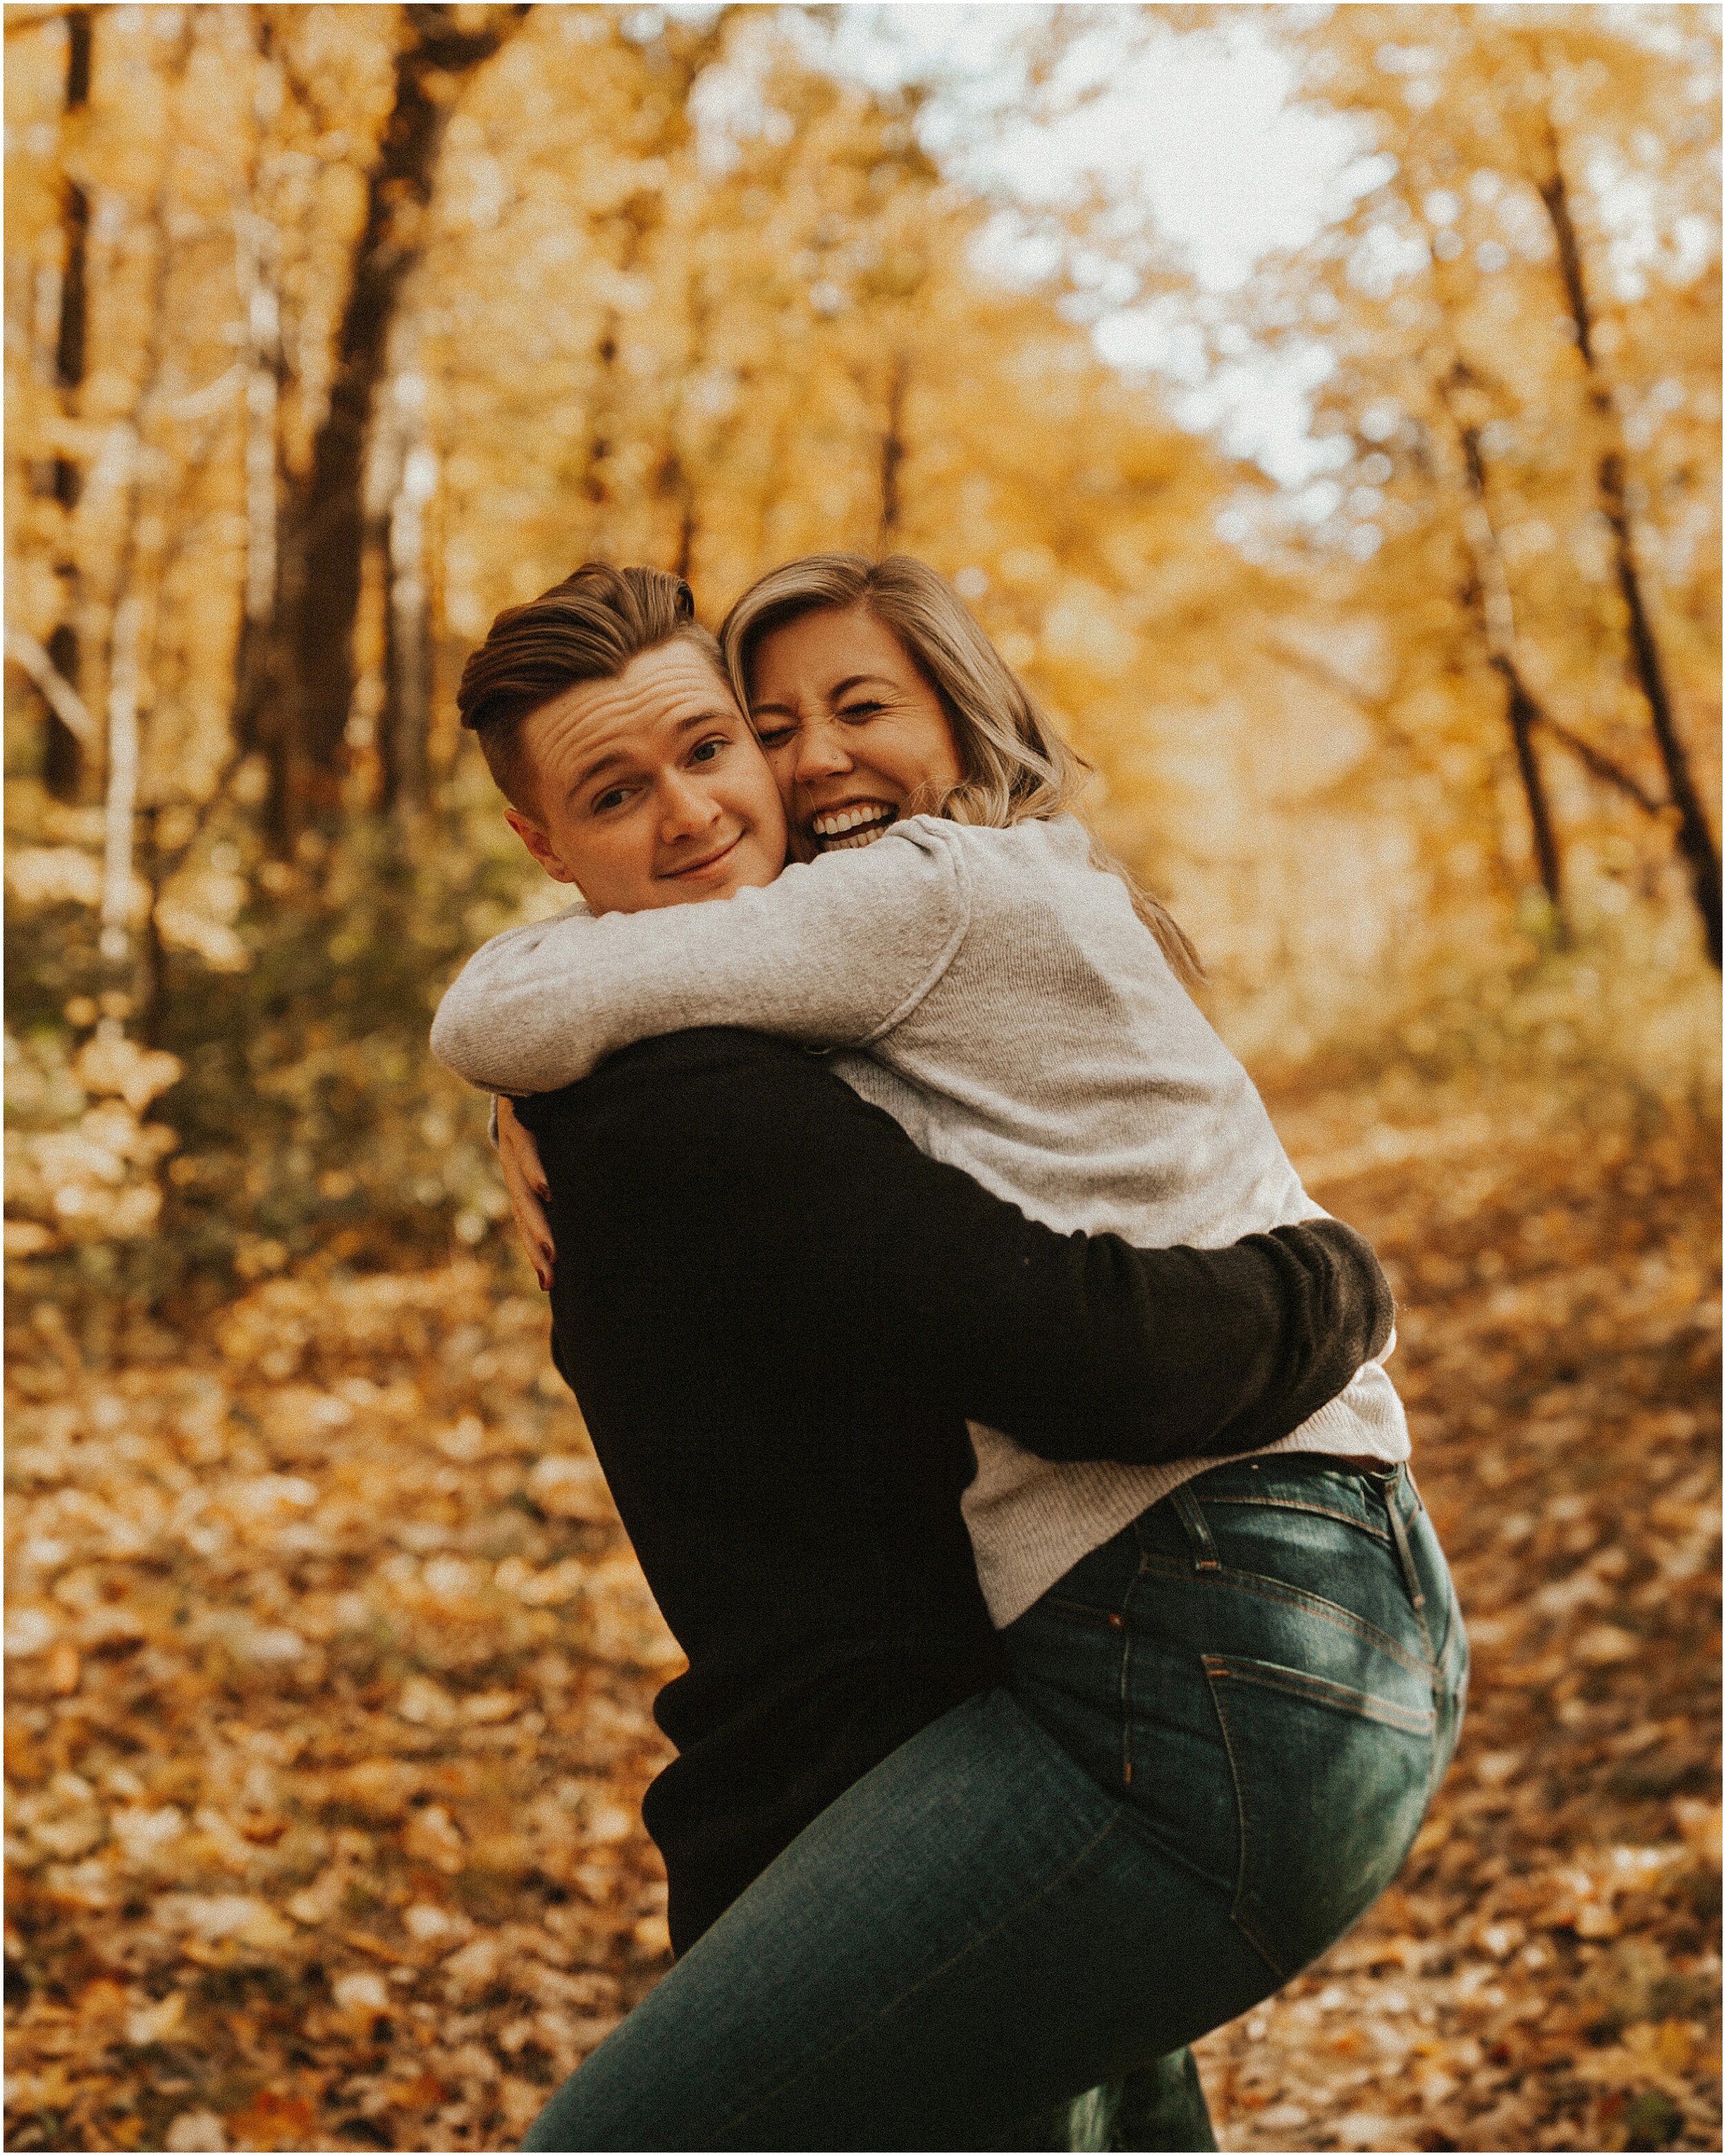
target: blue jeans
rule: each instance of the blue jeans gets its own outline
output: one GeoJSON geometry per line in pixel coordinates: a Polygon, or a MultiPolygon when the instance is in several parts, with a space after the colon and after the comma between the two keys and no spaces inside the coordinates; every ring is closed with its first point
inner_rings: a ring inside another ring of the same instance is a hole
{"type": "Polygon", "coordinates": [[[1070,2116],[1107,2112],[1120,2091],[1198,2035],[1251,2008],[1327,1947],[1369,1906],[1400,1867],[1456,1743],[1466,1679],[1467,1647],[1442,1554],[1406,1471],[1367,1476],[1286,1456],[1226,1464],[1193,1481],[1081,1562],[1004,1633],[1010,1686],[968,1700],[901,1747],[808,1828],[550,2101],[526,2142],[529,2149],[914,2149],[1065,2147],[1070,2116]]]}

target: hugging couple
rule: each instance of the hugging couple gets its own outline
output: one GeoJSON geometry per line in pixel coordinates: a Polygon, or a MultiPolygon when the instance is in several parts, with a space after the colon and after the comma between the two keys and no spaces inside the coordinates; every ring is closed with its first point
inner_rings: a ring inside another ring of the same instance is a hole
{"type": "Polygon", "coordinates": [[[1338,1938],[1399,1869],[1456,1740],[1467,1654],[1445,1562],[1409,1471],[1405,1415],[1385,1371],[1392,1304],[1370,1248],[1306,1196],[1251,1082],[1186,994],[1192,952],[1172,921],[1102,854],[1074,812],[1082,768],[943,578],[915,559],[822,555],[774,570],[742,595],[715,639],[674,575],[592,564],[495,623],[460,693],[523,843],[585,905],[495,938],[469,963],[437,1014],[434,1051],[500,1100],[500,1139],[518,1219],[552,1306],[555,1348],[648,1580],[689,1662],[655,1709],[678,1753],[643,1804],[667,1868],[676,1965],[547,2105],[525,2145],[547,2150],[1213,2148],[1189,2041],[1258,2003],[1338,1938]]]}

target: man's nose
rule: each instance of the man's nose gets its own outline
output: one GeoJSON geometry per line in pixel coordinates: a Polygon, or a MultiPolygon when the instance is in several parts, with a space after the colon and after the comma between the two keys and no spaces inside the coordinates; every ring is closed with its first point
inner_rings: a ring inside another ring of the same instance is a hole
{"type": "Polygon", "coordinates": [[[839,726],[830,720],[817,720],[807,721],[799,731],[794,778],[798,783],[805,785],[820,778],[847,773],[853,766],[839,726]]]}
{"type": "Polygon", "coordinates": [[[700,834],[710,825],[720,814],[719,808],[705,789],[682,773],[668,774],[661,782],[660,807],[660,834],[667,839],[700,834]]]}

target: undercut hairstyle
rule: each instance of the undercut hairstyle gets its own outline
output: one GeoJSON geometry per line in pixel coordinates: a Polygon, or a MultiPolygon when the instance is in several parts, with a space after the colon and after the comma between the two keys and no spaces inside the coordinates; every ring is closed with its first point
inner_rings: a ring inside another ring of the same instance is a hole
{"type": "Polygon", "coordinates": [[[710,661],[722,685],[729,681],[718,641],[696,621],[690,586],[676,574],[649,567],[623,567],[589,562],[532,601],[501,612],[464,668],[456,701],[464,727],[475,731],[493,779],[513,808],[531,819],[539,814],[537,795],[521,738],[524,721],[531,714],[581,683],[615,679],[641,654],[675,641],[688,642],[710,661]]]}
{"type": "MultiPolygon", "coordinates": [[[[926,563],[902,554],[874,563],[861,555],[829,552],[801,558],[768,572],[738,598],[722,625],[719,639],[732,687],[746,713],[750,710],[754,661],[766,637],[812,612],[862,610],[891,631],[942,703],[949,721],[963,775],[955,787],[912,806],[960,823],[1000,828],[1077,810],[1090,766],[1060,734],[948,582],[926,563]]],[[[1120,877],[1178,977],[1189,982],[1205,978],[1196,950],[1174,919],[1092,835],[1091,850],[1095,864],[1120,877]]]]}

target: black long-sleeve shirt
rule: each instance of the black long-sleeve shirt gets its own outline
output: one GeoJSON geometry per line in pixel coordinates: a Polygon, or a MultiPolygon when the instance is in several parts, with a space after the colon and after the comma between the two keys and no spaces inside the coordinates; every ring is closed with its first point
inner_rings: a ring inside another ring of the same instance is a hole
{"type": "Polygon", "coordinates": [[[1221,1250],[1136,1250],[1115,1236],[1060,1235],[916,1148],[898,1125],[794,1045],[741,1031],[706,1029],[638,1044],[576,1086],[517,1104],[544,1160],[557,1260],[552,1298],[557,1363],[573,1389],[643,1571],[691,1666],[660,1692],[655,1713],[680,1755],[649,1789],[643,1816],[667,1861],[672,1939],[681,1953],[826,1804],[922,1726],[999,1676],[999,1658],[958,1506],[972,1468],[966,1417],[1002,1429],[1045,1456],[1152,1461],[1251,1450],[1288,1433],[1338,1392],[1389,1335],[1391,1298],[1368,1245],[1339,1222],[1276,1229],[1221,1250]]]}

